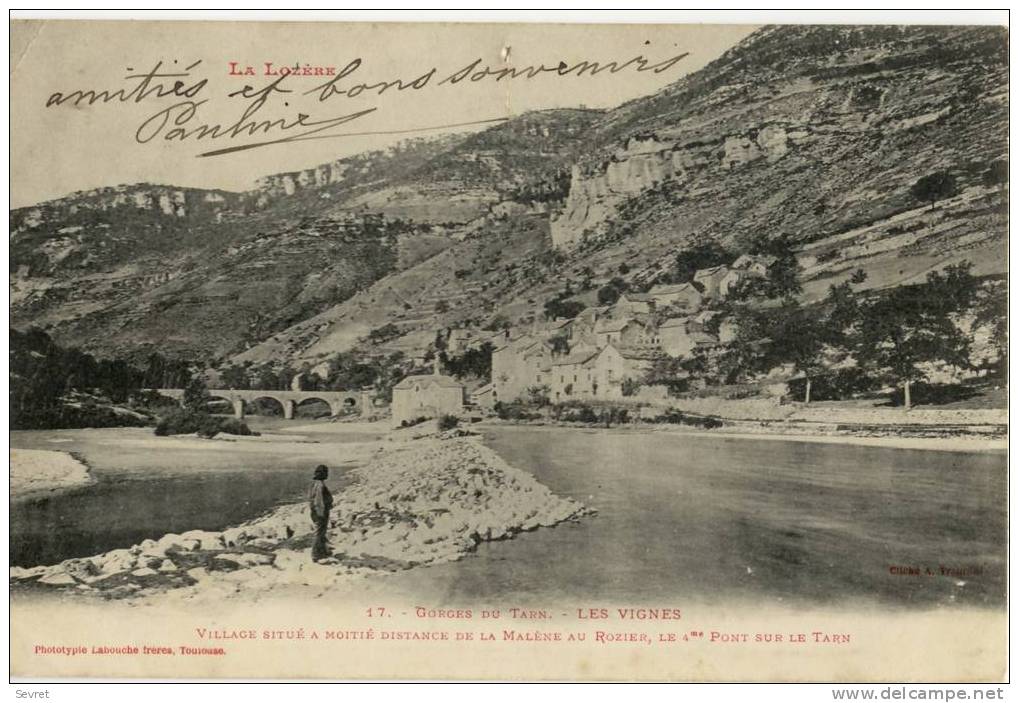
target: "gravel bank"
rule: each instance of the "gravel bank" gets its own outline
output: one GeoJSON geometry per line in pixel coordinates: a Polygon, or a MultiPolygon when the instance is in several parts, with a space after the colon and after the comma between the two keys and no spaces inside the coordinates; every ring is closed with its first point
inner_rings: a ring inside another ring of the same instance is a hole
{"type": "Polygon", "coordinates": [[[10,492],[12,500],[22,500],[73,488],[91,483],[93,479],[86,465],[67,452],[43,450],[11,449],[9,454],[10,462],[10,492]]]}
{"type": "Polygon", "coordinates": [[[356,483],[337,494],[329,534],[334,557],[314,565],[309,558],[313,527],[305,503],[283,506],[256,520],[219,532],[197,531],[173,534],[89,558],[68,560],[56,565],[10,569],[11,584],[35,584],[109,598],[121,598],[165,594],[175,598],[230,597],[237,594],[295,585],[326,586],[341,579],[459,559],[484,541],[510,538],[521,532],[554,525],[586,514],[583,504],[556,496],[527,473],[511,467],[473,437],[424,438],[380,448],[367,464],[352,472],[356,483]]]}

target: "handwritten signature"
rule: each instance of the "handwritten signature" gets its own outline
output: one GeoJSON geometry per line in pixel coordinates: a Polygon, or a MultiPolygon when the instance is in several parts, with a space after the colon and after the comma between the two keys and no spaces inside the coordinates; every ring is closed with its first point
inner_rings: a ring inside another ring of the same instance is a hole
{"type": "MultiPolygon", "coordinates": [[[[324,118],[303,112],[291,112],[290,116],[266,115],[268,106],[282,101],[284,109],[289,108],[294,90],[283,85],[289,73],[282,73],[262,88],[248,85],[228,93],[226,98],[243,102],[242,114],[235,120],[224,123],[205,123],[199,114],[211,99],[208,79],[193,76],[203,61],[198,60],[181,69],[166,65],[161,59],[148,71],[138,72],[129,67],[120,88],[101,90],[80,88],[51,94],[46,101],[46,108],[71,107],[77,108],[154,101],[176,100],[144,119],[135,131],[134,138],[138,144],[148,144],[156,140],[169,141],[255,139],[200,153],[199,157],[221,156],[247,150],[314,139],[325,139],[378,134],[405,134],[505,121],[509,118],[496,118],[428,126],[416,125],[405,129],[336,133],[335,128],[367,117],[380,108],[373,106],[324,118]]],[[[624,61],[616,60],[601,63],[587,60],[520,67],[486,65],[478,59],[439,79],[439,70],[435,66],[413,78],[396,78],[359,82],[353,77],[363,66],[363,59],[356,58],[327,80],[298,94],[302,96],[314,95],[320,104],[342,96],[350,100],[363,95],[380,97],[389,92],[420,91],[428,87],[468,85],[483,82],[548,77],[560,80],[618,74],[624,71],[664,73],[689,55],[683,52],[657,62],[639,55],[624,61]]]]}

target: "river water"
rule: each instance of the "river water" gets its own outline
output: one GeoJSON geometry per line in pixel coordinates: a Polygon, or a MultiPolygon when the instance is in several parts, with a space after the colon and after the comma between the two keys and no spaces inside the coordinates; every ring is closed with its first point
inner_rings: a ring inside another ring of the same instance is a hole
{"type": "MultiPolygon", "coordinates": [[[[302,499],[308,487],[313,467],[322,462],[332,467],[329,483],[331,490],[342,490],[345,480],[343,469],[350,464],[343,444],[378,439],[378,433],[346,433],[330,436],[328,443],[294,442],[267,443],[200,440],[189,437],[155,438],[150,428],[110,428],[100,429],[11,432],[11,447],[71,452],[87,461],[96,480],[90,485],[51,496],[10,503],[10,564],[21,566],[56,563],[66,558],[87,556],[136,544],[143,540],[194,529],[219,530],[259,516],[278,505],[302,499]]],[[[249,417],[249,424],[259,431],[279,430],[283,421],[249,417]]]]}
{"type": "MultiPolygon", "coordinates": [[[[554,428],[501,427],[486,429],[485,441],[510,463],[533,474],[555,492],[578,499],[598,512],[579,521],[484,545],[464,560],[358,582],[361,593],[437,605],[625,602],[670,605],[673,599],[696,598],[701,602],[846,603],[859,601],[927,607],[939,605],[1004,606],[1006,578],[1007,466],[1004,452],[958,453],[732,437],[554,428]],[[921,575],[892,573],[917,569],[921,575]]],[[[95,467],[98,483],[78,491],[11,506],[11,564],[28,565],[92,554],[186,529],[218,529],[253,517],[278,504],[302,497],[311,465],[330,462],[334,491],[343,489],[343,441],[332,436],[321,444],[287,445],[285,451],[264,445],[186,441],[167,452],[154,451],[149,430],[119,429],[12,433],[12,446],[78,451],[95,467]]]]}
{"type": "Polygon", "coordinates": [[[486,442],[512,465],[530,471],[554,491],[581,501],[599,512],[578,522],[481,545],[477,553],[461,561],[375,580],[378,597],[448,606],[508,603],[539,607],[551,603],[624,603],[668,606],[694,599],[702,603],[796,604],[930,607],[953,605],[1005,607],[1007,512],[1007,461],[1004,453],[956,453],[775,440],[554,428],[502,427],[486,431],[486,442]],[[940,574],[940,567],[980,570],[980,575],[953,577],[940,574]],[[892,574],[892,567],[917,567],[921,576],[892,574]]]}

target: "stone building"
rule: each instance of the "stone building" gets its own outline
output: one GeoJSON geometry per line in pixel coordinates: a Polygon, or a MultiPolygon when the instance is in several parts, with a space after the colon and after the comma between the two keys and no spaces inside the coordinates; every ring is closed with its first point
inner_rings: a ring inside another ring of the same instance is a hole
{"type": "Polygon", "coordinates": [[[687,317],[675,317],[667,320],[659,326],[658,331],[659,343],[662,351],[669,356],[675,358],[686,357],[692,354],[695,349],[704,346],[713,346],[718,343],[715,337],[703,331],[703,325],[693,318],[687,317]]]}
{"type": "Polygon", "coordinates": [[[693,280],[703,291],[705,297],[713,299],[719,299],[719,290],[721,282],[730,274],[731,270],[728,266],[723,265],[719,265],[708,268],[699,270],[695,272],[693,280]]]}
{"type": "Polygon", "coordinates": [[[647,347],[628,348],[610,344],[600,351],[593,363],[594,384],[598,397],[616,399],[623,397],[623,382],[627,380],[642,381],[654,360],[659,354],[655,349],[647,347]]]}
{"type": "Polygon", "coordinates": [[[528,388],[537,385],[544,385],[548,383],[548,375],[553,352],[550,342],[529,337],[521,337],[495,350],[492,355],[492,384],[495,395],[500,401],[508,402],[525,396],[528,388]]]}
{"type": "Polygon", "coordinates": [[[599,352],[592,349],[577,351],[552,361],[549,386],[551,391],[550,399],[557,403],[579,398],[589,398],[597,394],[597,389],[594,383],[593,361],[599,352]]]}
{"type": "Polygon", "coordinates": [[[643,341],[646,334],[646,326],[638,320],[626,318],[604,319],[597,322],[594,329],[595,344],[600,348],[612,343],[623,345],[633,345],[643,341]]]}
{"type": "Polygon", "coordinates": [[[626,292],[621,295],[616,303],[613,307],[613,315],[620,317],[634,317],[640,315],[646,315],[654,311],[654,300],[647,294],[626,292]]]}
{"type": "Polygon", "coordinates": [[[397,428],[405,422],[409,423],[421,417],[434,418],[447,414],[458,415],[463,411],[465,390],[463,385],[451,377],[439,374],[437,366],[434,374],[409,375],[393,387],[391,410],[392,414],[392,425],[397,428]]]}
{"type": "Polygon", "coordinates": [[[499,400],[494,388],[493,384],[489,383],[475,390],[471,395],[471,402],[478,407],[487,410],[493,410],[496,402],[499,400]]]}
{"type": "Polygon", "coordinates": [[[704,297],[700,291],[690,282],[678,284],[668,285],[657,285],[651,288],[648,294],[654,301],[658,309],[675,306],[691,312],[697,310],[702,304],[704,297]]]}

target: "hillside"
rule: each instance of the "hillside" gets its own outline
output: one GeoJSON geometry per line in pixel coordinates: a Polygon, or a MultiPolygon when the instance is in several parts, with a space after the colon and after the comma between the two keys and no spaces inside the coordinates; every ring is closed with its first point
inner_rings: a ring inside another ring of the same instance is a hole
{"type": "Polygon", "coordinates": [[[1008,92],[1007,31],[992,27],[843,27],[787,26],[762,28],[706,67],[654,94],[607,111],[559,110],[530,113],[477,133],[415,141],[296,172],[267,176],[249,193],[206,192],[157,186],[117,187],[11,212],[12,310],[15,325],[43,324],[59,342],[110,353],[140,354],[154,346],[207,359],[313,363],[355,346],[373,350],[364,338],[374,329],[382,350],[422,351],[443,326],[482,326],[498,315],[517,325],[541,318],[544,302],[566,289],[589,305],[599,284],[621,274],[634,289],[646,288],[669,268],[677,251],[705,241],[717,241],[735,256],[762,239],[787,238],[795,244],[808,302],[861,267],[868,275],[865,287],[885,288],[922,280],[928,272],[965,259],[979,276],[1005,273],[1007,185],[999,177],[1007,156],[1008,92]],[[926,202],[910,191],[920,177],[950,172],[954,188],[926,202]]]}
{"type": "Polygon", "coordinates": [[[993,175],[1007,157],[1007,34],[1000,28],[904,27],[800,27],[763,28],[704,69],[651,96],[621,106],[598,119],[584,136],[586,147],[573,164],[563,199],[537,212],[512,212],[505,221],[399,275],[384,279],[363,293],[247,351],[239,360],[294,359],[312,361],[351,345],[369,329],[393,321],[406,336],[395,346],[420,350],[438,328],[501,315],[519,325],[540,317],[543,303],[571,282],[590,280],[583,302],[593,302],[593,287],[624,270],[631,285],[645,287],[667,269],[676,251],[706,240],[718,240],[737,255],[756,237],[787,237],[797,244],[806,300],[815,300],[860,267],[869,274],[864,288],[884,288],[922,280],[929,271],[966,259],[978,275],[991,276],[1006,272],[1007,196],[993,175]],[[915,198],[910,187],[922,176],[947,169],[956,179],[955,193],[932,204],[915,198]]]}
{"type": "Polygon", "coordinates": [[[510,206],[512,199],[530,195],[520,187],[532,179],[560,177],[577,152],[579,136],[600,112],[567,110],[529,114],[487,130],[484,135],[455,135],[403,142],[386,151],[365,153],[304,170],[259,178],[253,191],[233,193],[141,184],[98,189],[10,212],[12,318],[16,326],[44,326],[59,342],[109,354],[141,356],[153,349],[207,360],[232,354],[352,296],[387,275],[412,266],[459,241],[510,206]]]}

